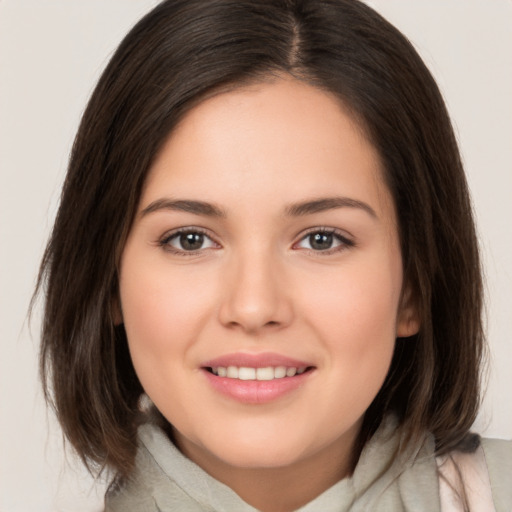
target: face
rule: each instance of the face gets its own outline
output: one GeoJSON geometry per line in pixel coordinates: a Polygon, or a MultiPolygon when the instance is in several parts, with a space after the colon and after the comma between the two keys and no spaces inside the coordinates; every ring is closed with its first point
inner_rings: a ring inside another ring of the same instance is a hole
{"type": "Polygon", "coordinates": [[[401,306],[402,266],[394,205],[383,180],[378,154],[339,102],[327,93],[291,79],[282,79],[221,94],[205,101],[190,111],[167,141],[149,173],[136,217],[123,253],[120,272],[121,309],[134,366],[145,391],[173,427],[177,443],[195,462],[216,461],[220,465],[253,468],[286,466],[350,449],[359,429],[362,416],[381,387],[389,367],[396,337],[412,334],[416,327],[407,308],[401,306]]]}

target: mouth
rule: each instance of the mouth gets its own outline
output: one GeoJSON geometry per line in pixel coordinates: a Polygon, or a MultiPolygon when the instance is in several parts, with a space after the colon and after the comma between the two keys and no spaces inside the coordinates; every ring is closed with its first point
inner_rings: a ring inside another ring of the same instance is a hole
{"type": "Polygon", "coordinates": [[[266,404],[297,392],[309,382],[317,367],[306,362],[271,353],[259,354],[247,354],[239,353],[220,357],[204,363],[201,367],[202,372],[211,389],[223,396],[243,404],[266,404]]]}
{"type": "Polygon", "coordinates": [[[278,379],[284,379],[294,377],[313,370],[313,366],[268,366],[264,367],[232,366],[217,366],[213,367],[206,367],[205,370],[216,376],[231,379],[235,379],[243,381],[272,381],[278,379]]]}

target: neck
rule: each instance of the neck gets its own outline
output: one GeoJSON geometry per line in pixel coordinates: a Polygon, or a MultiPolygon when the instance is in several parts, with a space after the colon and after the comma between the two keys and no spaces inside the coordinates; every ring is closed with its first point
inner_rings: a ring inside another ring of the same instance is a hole
{"type": "Polygon", "coordinates": [[[178,432],[174,432],[174,437],[180,450],[214,478],[228,486],[241,497],[244,501],[262,512],[287,512],[295,510],[310,502],[340,480],[351,475],[359,454],[354,453],[359,424],[352,432],[347,432],[339,439],[314,454],[286,466],[257,468],[249,468],[233,466],[223,461],[182,437],[178,432]]]}

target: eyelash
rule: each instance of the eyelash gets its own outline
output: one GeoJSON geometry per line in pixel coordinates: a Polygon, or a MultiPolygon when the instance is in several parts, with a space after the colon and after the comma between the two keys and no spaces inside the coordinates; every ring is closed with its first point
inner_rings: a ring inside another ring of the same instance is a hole
{"type": "Polygon", "coordinates": [[[341,252],[356,246],[355,242],[347,237],[344,233],[334,228],[322,227],[316,227],[309,230],[304,234],[303,234],[298,242],[294,243],[293,247],[294,247],[306,240],[312,235],[318,234],[325,235],[332,235],[339,243],[339,245],[325,250],[303,249],[315,255],[326,256],[341,252]]]}
{"type": "MultiPolygon", "coordinates": [[[[344,251],[355,246],[355,242],[351,240],[346,236],[336,229],[324,227],[312,228],[302,235],[298,242],[295,242],[291,248],[298,249],[297,246],[313,235],[319,234],[324,235],[331,235],[339,242],[338,246],[333,247],[323,250],[315,250],[311,248],[303,248],[314,255],[325,256],[344,251]]],[[[193,256],[198,254],[206,249],[210,249],[214,247],[201,248],[196,250],[188,250],[178,249],[169,244],[171,241],[183,235],[191,234],[192,235],[201,235],[207,239],[218,248],[220,245],[211,236],[206,230],[195,227],[186,227],[167,233],[158,241],[158,245],[164,250],[171,253],[183,256],[193,256]]]]}
{"type": "Polygon", "coordinates": [[[193,256],[198,254],[205,249],[191,250],[181,250],[174,247],[169,243],[173,240],[185,234],[201,235],[220,248],[220,246],[211,236],[206,230],[195,227],[186,227],[167,233],[158,241],[158,245],[164,250],[168,252],[182,256],[193,256]]]}

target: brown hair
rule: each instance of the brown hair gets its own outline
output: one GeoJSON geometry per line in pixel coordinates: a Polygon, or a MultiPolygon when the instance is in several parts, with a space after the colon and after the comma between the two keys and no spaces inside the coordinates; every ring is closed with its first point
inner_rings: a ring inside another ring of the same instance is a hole
{"type": "Polygon", "coordinates": [[[394,411],[411,442],[428,430],[435,436],[438,453],[444,453],[461,444],[475,418],[479,403],[479,380],[484,347],[481,316],[482,288],[478,249],[467,186],[453,130],[441,96],[433,78],[406,37],[370,8],[355,0],[174,0],[162,2],[130,31],[108,64],[87,106],[76,137],[52,235],[43,258],[37,290],[44,288],[46,296],[41,351],[41,369],[47,400],[52,401],[65,434],[86,464],[112,468],[120,475],[130,474],[134,460],[139,399],[143,391],[130,361],[123,325],[114,327],[114,308],[118,291],[118,263],[138,202],[144,180],[157,152],[180,118],[203,98],[216,92],[285,73],[334,93],[353,113],[379,152],[398,214],[405,280],[411,288],[421,316],[421,330],[415,337],[397,340],[394,357],[386,381],[367,412],[361,439],[364,443],[388,411],[394,411]]]}

